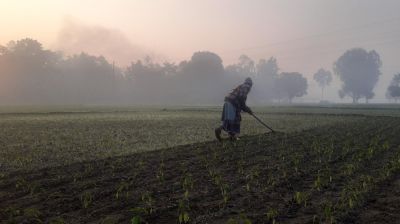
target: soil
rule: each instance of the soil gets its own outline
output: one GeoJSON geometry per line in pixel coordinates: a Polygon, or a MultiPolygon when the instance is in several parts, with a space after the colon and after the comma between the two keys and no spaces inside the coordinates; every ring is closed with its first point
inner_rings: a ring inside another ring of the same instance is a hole
{"type": "Polygon", "coordinates": [[[358,224],[367,223],[373,224],[392,223],[400,223],[400,175],[396,175],[396,176],[387,181],[379,186],[379,188],[372,192],[370,197],[363,207],[353,212],[351,216],[347,219],[348,223],[360,223],[358,224]]]}
{"type": "Polygon", "coordinates": [[[270,223],[274,220],[278,223],[327,223],[331,222],[346,223],[400,223],[400,174],[398,169],[391,169],[389,174],[383,178],[383,170],[386,164],[394,164],[400,156],[400,119],[388,117],[373,118],[369,117],[361,122],[350,122],[343,124],[326,126],[294,133],[271,133],[253,136],[245,136],[236,142],[223,142],[213,141],[181,146],[155,151],[44,169],[12,173],[0,179],[0,223],[131,223],[132,217],[140,217],[142,223],[179,223],[179,215],[187,212],[190,223],[244,223],[247,219],[254,223],[270,223]],[[355,205],[350,209],[343,208],[342,193],[361,182],[367,177],[372,178],[357,197],[355,205]],[[331,204],[334,209],[330,217],[326,209],[331,204]]]}

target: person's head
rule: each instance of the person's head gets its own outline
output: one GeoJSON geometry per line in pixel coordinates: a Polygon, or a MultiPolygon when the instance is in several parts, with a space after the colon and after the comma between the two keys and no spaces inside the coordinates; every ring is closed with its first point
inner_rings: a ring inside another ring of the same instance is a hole
{"type": "Polygon", "coordinates": [[[245,85],[250,89],[248,90],[250,90],[253,84],[252,79],[249,77],[245,79],[244,84],[245,85]]]}

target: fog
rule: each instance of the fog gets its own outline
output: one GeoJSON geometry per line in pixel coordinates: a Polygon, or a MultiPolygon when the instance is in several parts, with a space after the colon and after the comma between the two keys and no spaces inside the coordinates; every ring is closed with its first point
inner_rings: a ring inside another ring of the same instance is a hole
{"type": "Polygon", "coordinates": [[[58,34],[55,42],[52,47],[61,51],[67,55],[83,52],[87,52],[93,55],[101,55],[112,61],[117,62],[118,64],[126,66],[132,61],[145,58],[146,56],[150,56],[153,58],[160,58],[149,50],[134,44],[130,40],[123,32],[117,29],[108,28],[94,25],[88,25],[73,18],[66,18],[58,34]]]}
{"type": "MultiPolygon", "coordinates": [[[[133,60],[126,66],[119,66],[102,56],[91,55],[84,52],[70,55],[64,52],[45,49],[37,40],[27,38],[11,42],[0,48],[0,73],[1,91],[0,100],[1,104],[36,105],[92,104],[103,105],[216,105],[222,102],[226,94],[237,85],[241,84],[246,77],[251,77],[254,81],[254,87],[249,97],[251,103],[255,105],[265,105],[275,103],[307,102],[300,99],[307,94],[309,83],[318,81],[321,87],[321,77],[314,80],[309,80],[302,74],[298,72],[282,72],[277,59],[273,57],[256,61],[246,55],[241,55],[236,63],[225,66],[222,59],[218,54],[207,51],[194,52],[190,59],[178,62],[160,62],[148,56],[141,59],[133,60]]],[[[367,103],[375,96],[374,89],[381,75],[382,62],[378,53],[360,48],[354,48],[346,51],[334,64],[333,71],[340,79],[343,85],[338,91],[339,98],[351,97],[354,103],[358,103],[359,99],[365,98],[367,103]]],[[[127,44],[127,50],[132,49],[131,45],[125,41],[118,42],[125,39],[117,33],[100,28],[78,28],[78,41],[72,35],[64,34],[73,43],[84,44],[85,37],[100,34],[106,37],[104,43],[116,42],[108,46],[112,48],[123,48],[123,44],[127,44]],[[79,29],[83,30],[80,36],[79,29]]],[[[323,72],[331,76],[330,72],[321,68],[317,73],[323,72]]],[[[323,84],[325,88],[329,86],[330,81],[323,84]]],[[[95,47],[95,42],[85,45],[95,47]]],[[[397,99],[398,96],[393,96],[388,99],[397,99]]]]}
{"type": "Polygon", "coordinates": [[[131,3],[117,1],[113,3],[88,1],[84,3],[61,1],[56,5],[45,1],[36,4],[26,3],[2,3],[0,18],[1,40],[0,65],[0,104],[55,104],[150,105],[219,105],[227,93],[247,77],[253,77],[254,85],[249,97],[249,103],[253,105],[263,105],[275,103],[327,103],[331,102],[344,103],[384,103],[398,101],[398,96],[388,96],[388,88],[396,89],[399,84],[392,81],[394,75],[400,72],[399,57],[400,20],[397,14],[400,3],[396,1],[325,1],[305,0],[294,3],[290,1],[254,1],[252,5],[239,1],[205,1],[201,3],[174,0],[168,3],[140,1],[131,3]],[[332,81],[324,87],[322,96],[320,83],[312,77],[321,69],[332,74],[332,81]]]}

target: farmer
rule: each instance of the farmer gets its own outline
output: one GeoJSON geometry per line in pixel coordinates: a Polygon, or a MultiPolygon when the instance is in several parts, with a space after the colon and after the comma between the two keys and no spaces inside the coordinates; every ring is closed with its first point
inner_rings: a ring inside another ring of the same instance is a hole
{"type": "Polygon", "coordinates": [[[244,83],[232,90],[232,92],[225,97],[225,102],[223,108],[222,116],[221,120],[223,125],[215,129],[215,135],[218,140],[222,142],[221,134],[222,130],[228,133],[230,140],[237,140],[240,133],[241,111],[246,112],[250,114],[253,114],[251,109],[246,105],[247,94],[250,92],[252,85],[252,78],[246,78],[244,83]]]}

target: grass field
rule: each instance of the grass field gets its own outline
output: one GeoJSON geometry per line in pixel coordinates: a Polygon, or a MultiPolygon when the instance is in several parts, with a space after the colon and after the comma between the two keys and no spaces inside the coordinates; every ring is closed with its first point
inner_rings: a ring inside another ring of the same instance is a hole
{"type": "Polygon", "coordinates": [[[400,219],[400,137],[400,107],[393,106],[355,107],[342,105],[337,107],[313,107],[309,106],[256,108],[256,112],[263,120],[281,133],[266,134],[266,129],[250,117],[243,115],[243,137],[239,142],[219,144],[214,139],[213,130],[219,123],[219,108],[102,108],[96,107],[78,108],[4,108],[0,110],[0,167],[0,220],[5,223],[219,223],[394,223],[400,219]]]}
{"type": "MultiPolygon", "coordinates": [[[[216,108],[157,109],[153,108],[148,109],[144,108],[135,109],[129,108],[90,108],[86,110],[81,108],[68,108],[62,112],[61,108],[42,110],[33,108],[24,113],[0,113],[0,143],[1,147],[0,154],[0,161],[1,173],[23,169],[41,168],[51,166],[66,165],[72,163],[140,152],[198,142],[213,140],[214,136],[213,129],[220,124],[220,111],[216,108]]],[[[262,119],[277,130],[287,132],[292,132],[328,124],[347,120],[348,116],[332,114],[319,114],[314,116],[304,113],[294,114],[290,109],[260,108],[258,113],[262,119]]],[[[266,132],[267,130],[248,115],[243,115],[243,135],[252,135],[266,132]]],[[[351,119],[360,119],[356,115],[351,119]]]]}

